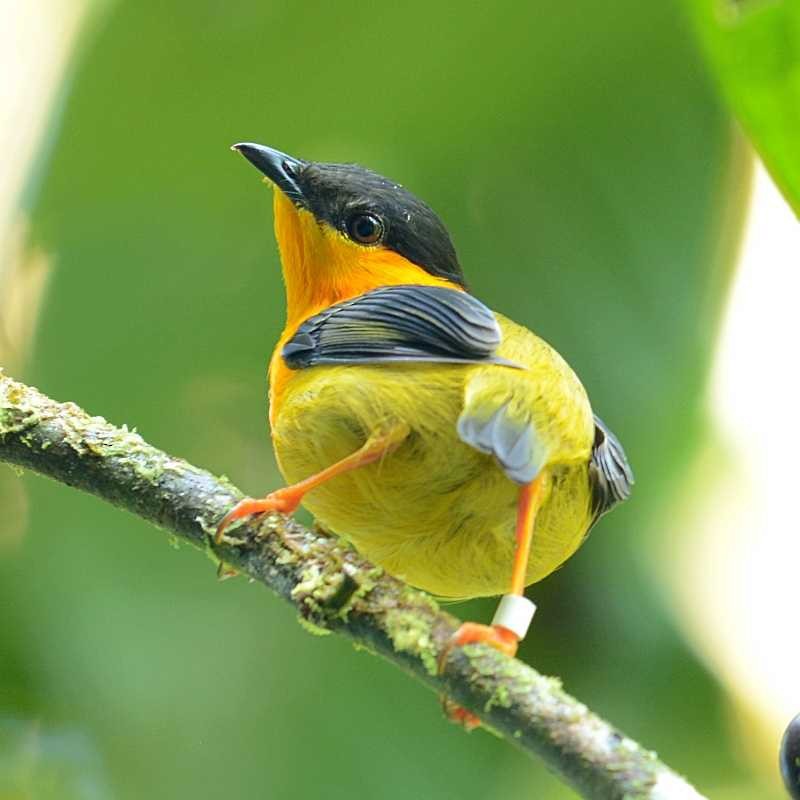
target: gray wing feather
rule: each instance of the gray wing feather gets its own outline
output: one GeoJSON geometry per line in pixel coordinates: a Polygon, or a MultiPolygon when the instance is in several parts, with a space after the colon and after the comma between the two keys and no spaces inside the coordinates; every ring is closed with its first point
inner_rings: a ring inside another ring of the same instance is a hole
{"type": "Polygon", "coordinates": [[[538,441],[533,426],[530,422],[513,417],[509,412],[508,402],[497,408],[488,418],[482,419],[469,411],[462,412],[457,424],[457,431],[461,440],[480,451],[494,456],[508,477],[520,484],[526,484],[533,480],[546,462],[546,453],[538,441]]]}
{"type": "Polygon", "coordinates": [[[592,494],[592,512],[594,516],[593,524],[603,515],[630,496],[634,480],[634,476],[621,443],[600,418],[595,415],[595,438],[589,466],[589,477],[592,494]]]}
{"type": "Polygon", "coordinates": [[[401,285],[380,288],[335,305],[303,322],[282,350],[282,358],[291,369],[299,369],[325,364],[353,364],[398,362],[493,363],[516,366],[494,354],[501,341],[500,327],[491,310],[467,293],[443,287],[412,285],[401,285]]]}

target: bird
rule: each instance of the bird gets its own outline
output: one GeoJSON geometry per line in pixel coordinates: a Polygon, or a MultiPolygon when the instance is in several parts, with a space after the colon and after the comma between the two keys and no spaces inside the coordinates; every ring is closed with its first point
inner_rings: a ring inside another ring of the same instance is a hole
{"type": "Polygon", "coordinates": [[[634,478],[621,443],[593,411],[582,383],[557,351],[527,328],[488,308],[470,292],[445,223],[428,205],[398,183],[360,165],[302,160],[261,144],[242,142],[231,147],[260,171],[273,188],[274,224],[286,293],[286,323],[269,362],[269,422],[276,459],[286,485],[260,498],[245,498],[228,512],[217,528],[217,542],[234,521],[266,512],[293,513],[302,502],[323,529],[344,538],[368,559],[408,583],[441,599],[503,595],[491,625],[465,621],[450,640],[453,647],[480,641],[513,657],[531,622],[536,605],[525,596],[525,587],[546,577],[573,555],[600,517],[629,497],[634,478]]]}

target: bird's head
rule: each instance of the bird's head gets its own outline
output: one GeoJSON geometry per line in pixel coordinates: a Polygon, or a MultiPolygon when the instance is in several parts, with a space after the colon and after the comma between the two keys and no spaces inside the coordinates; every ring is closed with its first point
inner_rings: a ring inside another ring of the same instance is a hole
{"type": "Polygon", "coordinates": [[[303,319],[320,308],[380,286],[403,284],[430,284],[464,288],[464,278],[448,232],[439,218],[428,206],[397,183],[357,165],[303,161],[268,147],[251,143],[242,143],[232,146],[264,174],[275,187],[274,208],[275,228],[287,291],[289,319],[303,319]]]}

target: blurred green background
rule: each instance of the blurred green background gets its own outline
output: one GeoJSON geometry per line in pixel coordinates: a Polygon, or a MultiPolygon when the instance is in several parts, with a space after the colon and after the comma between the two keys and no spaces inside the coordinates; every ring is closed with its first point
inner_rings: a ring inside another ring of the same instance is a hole
{"type": "MultiPolygon", "coordinates": [[[[122,0],[92,8],[25,195],[30,246],[46,253],[53,267],[30,356],[15,376],[137,430],[159,447],[230,477],[244,490],[256,494],[280,483],[267,439],[265,365],[283,322],[282,286],[271,226],[271,196],[250,167],[227,149],[236,140],[257,140],[305,158],[358,161],[403,182],[441,213],[452,233],[474,292],[490,305],[532,328],[555,345],[582,377],[596,409],[624,441],[638,480],[633,500],[605,520],[568,565],[531,591],[541,610],[520,655],[657,753],[714,798],[781,797],[742,759],[728,726],[727,698],[684,644],[642,563],[672,489],[704,431],[703,391],[746,191],[747,158],[710,84],[679,6],[671,2],[434,4],[298,3],[122,0]]],[[[280,601],[241,580],[217,583],[212,564],[197,552],[175,552],[163,535],[112,507],[37,477],[3,473],[0,482],[25,487],[26,532],[0,548],[0,798],[143,798],[287,797],[564,798],[574,796],[540,766],[483,731],[466,735],[443,720],[436,698],[395,670],[337,638],[309,636],[280,601]]],[[[492,602],[454,605],[462,617],[489,618],[492,602]]]]}

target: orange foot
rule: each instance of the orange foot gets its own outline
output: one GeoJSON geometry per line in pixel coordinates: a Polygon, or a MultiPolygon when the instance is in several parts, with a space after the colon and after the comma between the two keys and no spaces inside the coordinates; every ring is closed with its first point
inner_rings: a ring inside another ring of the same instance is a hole
{"type": "Polygon", "coordinates": [[[223,519],[218,525],[214,540],[217,545],[223,541],[225,530],[235,521],[249,516],[262,514],[275,511],[284,514],[292,514],[300,504],[302,495],[293,490],[293,486],[274,491],[262,499],[247,498],[239,502],[223,519]]]}
{"type": "MultiPolygon", "coordinates": [[[[513,632],[499,625],[493,625],[489,626],[470,622],[466,622],[461,625],[451,638],[440,655],[438,663],[439,675],[443,672],[448,658],[453,648],[475,643],[480,643],[489,645],[511,657],[517,653],[519,639],[513,632]]],[[[461,725],[469,731],[479,727],[482,722],[476,715],[443,696],[442,705],[445,714],[450,721],[461,725]]]]}

